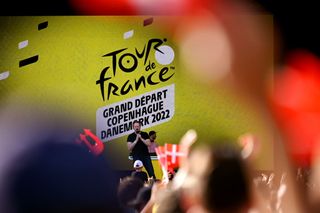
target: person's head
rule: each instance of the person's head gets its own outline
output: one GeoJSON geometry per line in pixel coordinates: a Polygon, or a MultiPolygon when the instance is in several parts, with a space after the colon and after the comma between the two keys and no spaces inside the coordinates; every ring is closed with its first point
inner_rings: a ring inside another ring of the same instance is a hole
{"type": "Polygon", "coordinates": [[[129,176],[130,177],[125,177],[125,178],[121,180],[120,184],[119,184],[117,193],[118,199],[121,205],[127,207],[133,207],[132,204],[132,203],[136,198],[139,191],[144,185],[143,181],[138,178],[129,176]]]}
{"type": "Polygon", "coordinates": [[[73,212],[77,213],[82,212],[105,212],[111,210],[115,212],[120,212],[120,207],[117,201],[116,193],[118,181],[115,174],[106,160],[102,157],[95,156],[86,149],[76,144],[67,143],[47,142],[46,141],[31,148],[16,159],[15,163],[8,175],[7,192],[8,201],[10,212],[16,213],[61,212],[73,212]]]}
{"type": "Polygon", "coordinates": [[[235,147],[225,145],[210,146],[207,145],[194,148],[187,159],[187,167],[180,168],[173,180],[174,187],[181,190],[181,202],[184,209],[188,209],[198,207],[204,208],[208,212],[225,213],[234,212],[232,213],[247,211],[251,206],[251,185],[249,179],[249,171],[244,161],[241,156],[240,150],[235,147]],[[179,183],[180,180],[182,184],[179,183]]]}
{"type": "Polygon", "coordinates": [[[141,170],[143,168],[143,164],[142,161],[138,160],[136,160],[133,165],[134,169],[137,170],[141,170]]]}
{"type": "Polygon", "coordinates": [[[141,129],[141,124],[138,120],[134,120],[136,121],[133,121],[133,128],[136,133],[139,133],[141,129]]]}
{"type": "Polygon", "coordinates": [[[152,131],[149,132],[150,141],[152,142],[155,141],[155,140],[157,136],[156,137],[156,132],[152,130],[152,131]]]}
{"type": "Polygon", "coordinates": [[[204,193],[205,205],[209,211],[216,212],[240,212],[245,209],[249,209],[251,202],[251,198],[250,191],[251,185],[249,179],[248,167],[246,166],[244,161],[239,150],[234,147],[230,146],[221,146],[217,147],[214,147],[211,157],[211,168],[208,170],[210,171],[207,175],[206,189],[204,193]]]}

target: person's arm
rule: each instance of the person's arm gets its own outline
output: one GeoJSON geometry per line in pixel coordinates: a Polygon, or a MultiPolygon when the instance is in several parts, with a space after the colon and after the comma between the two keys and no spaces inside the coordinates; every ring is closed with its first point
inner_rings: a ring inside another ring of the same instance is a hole
{"type": "Polygon", "coordinates": [[[157,201],[160,193],[161,195],[166,186],[164,184],[154,183],[152,187],[151,196],[149,200],[140,213],[149,213],[156,212],[158,207],[158,203],[156,203],[156,199],[157,201]]]}
{"type": "Polygon", "coordinates": [[[151,143],[149,138],[145,139],[140,135],[142,134],[140,134],[138,135],[140,139],[146,146],[150,146],[151,143]]]}
{"type": "Polygon", "coordinates": [[[150,143],[150,139],[142,139],[141,137],[142,142],[147,146],[150,146],[151,142],[150,143]]]}
{"type": "Polygon", "coordinates": [[[133,151],[132,150],[138,142],[139,139],[138,134],[136,138],[133,142],[132,142],[128,140],[127,142],[127,146],[129,151],[133,151]]]}

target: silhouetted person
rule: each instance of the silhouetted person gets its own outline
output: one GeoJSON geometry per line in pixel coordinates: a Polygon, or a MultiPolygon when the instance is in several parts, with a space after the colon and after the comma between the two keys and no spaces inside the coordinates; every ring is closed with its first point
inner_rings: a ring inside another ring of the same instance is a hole
{"type": "Polygon", "coordinates": [[[8,176],[7,192],[9,204],[9,208],[8,212],[17,213],[79,213],[90,212],[94,213],[111,212],[121,212],[120,208],[117,201],[116,192],[117,186],[119,182],[113,172],[104,158],[94,156],[81,146],[73,144],[50,142],[44,142],[30,149],[14,162],[8,176]]]}
{"type": "Polygon", "coordinates": [[[126,177],[121,180],[117,190],[117,193],[118,199],[122,208],[126,211],[124,212],[134,212],[134,207],[133,203],[135,200],[139,191],[144,185],[144,183],[138,178],[127,176],[129,177],[126,177]]]}
{"type": "Polygon", "coordinates": [[[251,186],[247,168],[244,161],[241,156],[240,152],[233,147],[229,146],[222,146],[220,147],[215,147],[213,150],[213,154],[211,160],[212,166],[211,171],[208,175],[207,185],[206,189],[204,193],[205,203],[206,208],[211,212],[221,212],[225,213],[230,212],[236,213],[237,212],[246,212],[249,210],[251,202],[251,196],[250,191],[251,186]]]}

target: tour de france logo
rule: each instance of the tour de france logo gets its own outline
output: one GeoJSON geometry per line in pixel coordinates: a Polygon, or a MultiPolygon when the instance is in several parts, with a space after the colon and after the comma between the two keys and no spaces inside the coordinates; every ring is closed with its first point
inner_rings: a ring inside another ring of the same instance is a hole
{"type": "Polygon", "coordinates": [[[142,88],[146,88],[155,85],[159,86],[173,77],[175,73],[175,66],[173,66],[175,55],[173,48],[166,44],[167,39],[152,38],[145,44],[143,48],[139,48],[135,47],[133,50],[128,48],[122,48],[103,55],[102,57],[111,58],[111,65],[102,69],[99,79],[96,81],[96,85],[100,85],[100,90],[103,101],[107,101],[114,96],[122,96],[137,91],[142,88]],[[136,76],[134,80],[126,80],[123,84],[115,83],[116,78],[123,78],[123,75],[120,76],[120,74],[132,73],[136,72],[136,76]],[[154,54],[155,61],[150,59],[150,54],[154,54]],[[141,70],[140,66],[144,66],[144,70],[141,70]]]}

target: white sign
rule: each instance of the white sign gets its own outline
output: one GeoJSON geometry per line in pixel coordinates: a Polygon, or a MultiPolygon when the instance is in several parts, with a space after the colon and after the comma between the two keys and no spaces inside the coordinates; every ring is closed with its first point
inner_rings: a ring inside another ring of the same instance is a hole
{"type": "Polygon", "coordinates": [[[96,113],[96,135],[104,142],[126,135],[132,132],[132,122],[135,120],[139,120],[142,124],[142,129],[150,127],[169,121],[173,117],[174,113],[174,84],[168,86],[160,88],[144,94],[130,98],[120,102],[115,103],[99,108],[96,113]]]}

